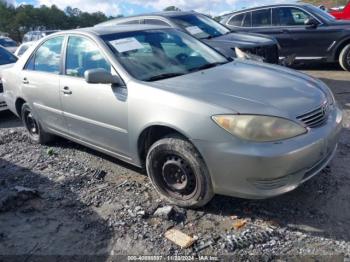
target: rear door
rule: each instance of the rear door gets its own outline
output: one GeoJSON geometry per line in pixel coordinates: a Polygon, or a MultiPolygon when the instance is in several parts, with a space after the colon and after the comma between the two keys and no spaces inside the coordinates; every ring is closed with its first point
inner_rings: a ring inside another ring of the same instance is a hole
{"type": "Polygon", "coordinates": [[[290,50],[295,46],[295,42],[291,37],[288,30],[282,27],[276,26],[273,23],[273,11],[272,7],[267,9],[263,9],[257,10],[251,12],[252,20],[252,25],[251,32],[264,34],[275,37],[278,41],[281,47],[280,54],[282,56],[287,56],[291,54],[290,50]]]}
{"type": "Polygon", "coordinates": [[[293,47],[295,43],[291,40],[288,31],[280,27],[273,26],[272,15],[272,8],[263,8],[261,9],[255,10],[247,12],[243,12],[233,16],[227,23],[229,27],[236,31],[245,32],[258,33],[267,35],[275,37],[278,41],[280,45],[284,47],[284,49],[280,50],[280,55],[284,56],[288,54],[287,50],[293,47]]]}
{"type": "Polygon", "coordinates": [[[58,36],[47,40],[36,50],[27,63],[24,69],[21,73],[22,85],[22,90],[27,101],[30,101],[32,107],[42,123],[47,127],[53,129],[63,131],[65,130],[65,124],[61,109],[59,90],[61,65],[61,58],[64,36],[58,36]]]}
{"type": "Polygon", "coordinates": [[[70,135],[77,139],[84,142],[104,149],[128,160],[129,145],[128,138],[128,102],[127,89],[124,87],[119,87],[108,84],[90,84],[85,81],[84,74],[86,70],[102,68],[115,74],[117,74],[106,57],[96,43],[91,39],[87,37],[78,35],[69,36],[66,49],[64,73],[60,83],[60,90],[62,106],[70,135]]]}

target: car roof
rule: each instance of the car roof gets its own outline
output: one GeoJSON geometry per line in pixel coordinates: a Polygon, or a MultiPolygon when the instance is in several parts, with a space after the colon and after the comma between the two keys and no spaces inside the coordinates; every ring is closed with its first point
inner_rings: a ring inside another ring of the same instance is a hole
{"type": "Polygon", "coordinates": [[[160,12],[147,13],[143,14],[130,16],[117,18],[104,22],[101,23],[96,26],[98,26],[106,24],[107,25],[114,22],[119,22],[131,20],[134,18],[156,17],[163,18],[172,18],[185,15],[192,15],[194,14],[199,15],[203,15],[194,11],[162,11],[160,12]]]}
{"type": "Polygon", "coordinates": [[[277,4],[265,5],[257,6],[249,8],[243,9],[228,13],[222,16],[224,17],[232,14],[244,12],[256,10],[258,9],[271,8],[285,6],[305,7],[310,5],[311,4],[303,3],[287,3],[283,4],[277,4]]]}
{"type": "Polygon", "coordinates": [[[146,13],[148,14],[138,15],[141,16],[158,16],[165,17],[169,18],[174,17],[185,15],[194,14],[199,14],[193,11],[162,11],[162,12],[146,13]]]}
{"type": "Polygon", "coordinates": [[[71,33],[80,33],[78,32],[92,34],[99,36],[114,34],[118,33],[133,32],[146,30],[159,29],[169,29],[169,27],[158,25],[146,25],[137,24],[133,25],[129,25],[107,26],[93,27],[77,29],[65,31],[61,31],[53,35],[57,35],[71,33]]]}

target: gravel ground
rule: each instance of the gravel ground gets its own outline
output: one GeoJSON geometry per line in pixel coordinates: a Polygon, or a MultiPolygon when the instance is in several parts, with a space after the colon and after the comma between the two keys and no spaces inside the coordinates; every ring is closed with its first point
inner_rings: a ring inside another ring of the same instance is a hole
{"type": "MultiPolygon", "coordinates": [[[[218,196],[205,208],[198,210],[187,210],[173,207],[170,213],[162,216],[154,214],[158,208],[167,206],[155,192],[143,171],[130,166],[107,156],[60,138],[48,146],[37,146],[30,143],[20,122],[8,112],[0,112],[0,255],[23,255],[26,261],[36,261],[36,255],[57,255],[62,256],[101,255],[102,261],[112,260],[115,255],[123,254],[136,255],[152,255],[156,254],[175,255],[225,255],[232,254],[242,259],[260,260],[262,255],[266,262],[282,255],[302,256],[309,255],[340,255],[350,259],[350,85],[350,74],[333,67],[311,69],[305,66],[297,68],[325,81],[330,85],[343,109],[345,116],[345,126],[341,139],[338,152],[331,164],[321,174],[291,193],[272,199],[260,201],[247,200],[218,196]],[[173,227],[197,239],[192,247],[183,250],[164,238],[164,232],[173,227]]],[[[329,257],[323,257],[324,261],[329,261],[329,257]]]]}

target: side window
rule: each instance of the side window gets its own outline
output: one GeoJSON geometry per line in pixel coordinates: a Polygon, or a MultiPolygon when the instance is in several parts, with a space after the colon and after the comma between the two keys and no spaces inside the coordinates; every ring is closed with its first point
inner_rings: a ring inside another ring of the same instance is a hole
{"type": "Polygon", "coordinates": [[[242,26],[242,23],[245,17],[245,13],[241,13],[243,14],[239,14],[232,17],[228,23],[230,25],[240,27],[242,26]]]}
{"type": "Polygon", "coordinates": [[[56,74],[60,74],[60,62],[62,46],[64,38],[63,36],[59,36],[61,37],[56,37],[48,40],[42,44],[28,62],[25,69],[30,70],[45,72],[56,74]]]}
{"type": "Polygon", "coordinates": [[[251,27],[252,25],[252,14],[253,13],[249,12],[245,15],[242,25],[242,27],[251,27]]]}
{"type": "Polygon", "coordinates": [[[161,20],[157,19],[145,19],[144,22],[145,24],[158,25],[165,26],[169,26],[169,24],[161,20]]]}
{"type": "Polygon", "coordinates": [[[260,10],[254,11],[252,13],[252,26],[255,27],[270,27],[271,25],[271,9],[262,9],[264,10],[260,10]]]}
{"type": "Polygon", "coordinates": [[[293,26],[304,25],[305,20],[312,17],[309,14],[297,8],[283,7],[285,8],[277,8],[273,9],[273,25],[278,26],[293,26]]]}
{"type": "Polygon", "coordinates": [[[69,76],[78,77],[83,78],[85,71],[92,69],[96,69],[101,68],[111,72],[111,67],[102,54],[96,44],[89,40],[85,38],[77,36],[70,36],[68,42],[66,56],[66,65],[65,74],[69,76]]]}

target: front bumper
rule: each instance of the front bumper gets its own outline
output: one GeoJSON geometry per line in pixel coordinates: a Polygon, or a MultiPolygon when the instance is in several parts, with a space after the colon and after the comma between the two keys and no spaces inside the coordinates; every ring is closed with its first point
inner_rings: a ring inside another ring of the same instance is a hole
{"type": "Polygon", "coordinates": [[[251,48],[240,48],[242,51],[248,54],[251,54],[263,58],[264,62],[274,64],[278,64],[279,62],[279,49],[277,44],[275,45],[270,45],[257,47],[251,48]]]}
{"type": "Polygon", "coordinates": [[[215,193],[220,194],[251,199],[262,199],[276,196],[291,191],[320,172],[331,160],[336,153],[337,143],[342,127],[342,111],[335,106],[330,113],[327,123],[324,126],[312,129],[306,134],[295,138],[275,143],[259,143],[245,142],[238,145],[233,142],[229,142],[215,143],[201,140],[193,141],[201,153],[206,162],[208,168],[211,175],[215,193]]]}

